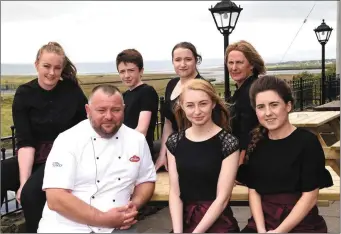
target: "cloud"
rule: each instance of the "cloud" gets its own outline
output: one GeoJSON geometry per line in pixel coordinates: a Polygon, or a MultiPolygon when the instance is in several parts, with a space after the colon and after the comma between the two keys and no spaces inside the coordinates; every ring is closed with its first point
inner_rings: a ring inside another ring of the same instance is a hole
{"type": "Polygon", "coordinates": [[[62,1],[64,2],[56,1],[1,1],[1,24],[5,23],[14,22],[32,21],[39,20],[46,20],[75,12],[79,12],[82,8],[87,6],[89,4],[86,2],[80,2],[82,3],[71,1],[62,1]]]}
{"type": "MultiPolygon", "coordinates": [[[[70,59],[76,62],[113,62],[120,51],[127,48],[136,48],[141,52],[145,60],[170,60],[172,47],[180,41],[190,41],[196,46],[203,59],[216,58],[223,59],[223,37],[217,30],[211,15],[208,9],[218,2],[206,1],[98,1],[75,2],[58,1],[54,2],[1,2],[1,63],[33,63],[38,49],[49,41],[57,41],[61,43],[70,59]]],[[[230,43],[242,39],[250,41],[268,62],[278,61],[282,58],[304,20],[315,2],[300,2],[290,1],[282,2],[268,1],[264,2],[236,1],[243,8],[236,29],[230,36],[230,43]]],[[[315,7],[283,60],[320,59],[320,48],[313,31],[321,22],[324,17],[327,24],[336,29],[336,2],[316,2],[315,7]]],[[[326,47],[326,57],[335,57],[336,51],[336,30],[334,30],[326,47]]]]}

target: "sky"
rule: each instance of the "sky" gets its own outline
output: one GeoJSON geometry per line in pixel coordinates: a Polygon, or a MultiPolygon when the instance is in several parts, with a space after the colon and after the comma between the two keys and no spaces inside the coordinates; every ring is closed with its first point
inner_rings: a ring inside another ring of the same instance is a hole
{"type": "MultiPolygon", "coordinates": [[[[50,41],[57,41],[62,45],[68,57],[76,63],[87,62],[108,62],[115,61],[116,55],[121,51],[128,48],[135,48],[142,53],[144,60],[171,60],[171,51],[175,44],[182,41],[188,41],[194,44],[204,59],[222,59],[224,54],[223,41],[223,36],[218,32],[209,9],[220,1],[82,1],[1,1],[1,63],[33,63],[37,52],[40,47],[50,41]]],[[[336,31],[337,1],[233,1],[243,8],[235,29],[229,37],[230,43],[243,39],[249,41],[257,50],[267,63],[272,62],[299,60],[321,59],[321,46],[318,42],[313,29],[320,25],[323,18],[330,27],[334,28],[329,41],[326,46],[326,58],[336,58],[336,31]],[[287,53],[285,53],[313,6],[314,8],[287,53]]]]}

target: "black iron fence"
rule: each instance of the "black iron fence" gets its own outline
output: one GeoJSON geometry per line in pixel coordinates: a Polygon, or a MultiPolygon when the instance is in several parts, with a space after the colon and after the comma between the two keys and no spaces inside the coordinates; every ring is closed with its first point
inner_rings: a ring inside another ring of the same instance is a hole
{"type": "MultiPolygon", "coordinates": [[[[287,82],[290,86],[292,90],[295,100],[294,111],[309,109],[315,106],[322,105],[321,97],[322,95],[322,88],[321,79],[317,79],[313,78],[309,79],[305,79],[301,77],[302,78],[292,80],[287,82]]],[[[327,78],[324,86],[325,90],[324,91],[327,97],[326,102],[329,102],[338,99],[340,94],[340,79],[335,75],[326,77],[327,78]]]]}
{"type": "MultiPolygon", "coordinates": [[[[11,136],[9,136],[1,138],[1,163],[8,158],[12,157],[16,155],[15,138],[15,130],[14,126],[11,126],[11,136]],[[10,145],[12,151],[10,152],[6,152],[8,148],[8,145],[10,145]]],[[[5,206],[1,208],[1,217],[10,214],[19,210],[21,210],[21,207],[15,198],[15,197],[10,198],[9,200],[8,196],[7,192],[6,192],[3,205],[5,206]]],[[[1,179],[5,179],[7,178],[3,178],[1,179]]],[[[15,192],[17,191],[12,191],[15,192]]]]}

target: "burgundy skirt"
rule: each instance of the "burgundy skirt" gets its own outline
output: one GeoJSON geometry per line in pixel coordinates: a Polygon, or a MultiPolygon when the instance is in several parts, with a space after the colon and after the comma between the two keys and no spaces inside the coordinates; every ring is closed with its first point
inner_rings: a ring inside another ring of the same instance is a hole
{"type": "MultiPolygon", "coordinates": [[[[213,201],[200,201],[196,202],[185,202],[184,207],[183,220],[184,218],[183,227],[183,233],[191,233],[197,226],[209,208],[213,201]]],[[[208,233],[234,233],[239,232],[239,228],[237,220],[234,218],[233,213],[230,207],[231,206],[227,206],[223,212],[218,218],[214,224],[205,232],[208,233]]]]}
{"type": "Polygon", "coordinates": [[[39,142],[37,145],[35,152],[35,156],[34,163],[40,164],[41,163],[45,163],[50,152],[52,148],[53,142],[54,141],[45,141],[43,142],[39,142]]]}
{"type": "MultiPolygon", "coordinates": [[[[261,196],[263,213],[265,222],[266,229],[267,231],[276,229],[289,214],[301,196],[301,193],[295,194],[285,194],[263,195],[261,196]]],[[[299,232],[304,233],[327,233],[327,226],[325,220],[319,214],[317,206],[315,205],[304,219],[294,228],[289,233],[297,233],[299,232]]],[[[248,221],[247,227],[252,229],[257,230],[255,222],[252,216],[248,221]]]]}

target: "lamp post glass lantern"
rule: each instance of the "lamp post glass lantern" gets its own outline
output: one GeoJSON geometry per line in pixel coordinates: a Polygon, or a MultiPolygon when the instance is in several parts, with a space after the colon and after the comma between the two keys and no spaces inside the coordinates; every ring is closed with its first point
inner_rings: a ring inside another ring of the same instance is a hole
{"type": "MultiPolygon", "coordinates": [[[[223,0],[212,7],[209,10],[211,13],[215,23],[218,30],[224,37],[224,56],[227,47],[229,44],[229,35],[232,33],[236,26],[240,13],[244,9],[229,0],[223,0]]],[[[231,95],[230,94],[229,75],[227,67],[224,60],[224,72],[225,94],[225,100],[229,99],[231,95]]]]}
{"type": "Polygon", "coordinates": [[[321,87],[321,104],[325,104],[326,94],[325,90],[326,91],[325,87],[326,87],[325,67],[325,46],[329,39],[333,28],[329,27],[324,21],[324,19],[323,18],[321,25],[314,29],[318,42],[321,44],[322,48],[322,68],[321,87]]]}

